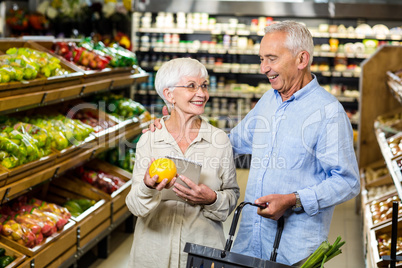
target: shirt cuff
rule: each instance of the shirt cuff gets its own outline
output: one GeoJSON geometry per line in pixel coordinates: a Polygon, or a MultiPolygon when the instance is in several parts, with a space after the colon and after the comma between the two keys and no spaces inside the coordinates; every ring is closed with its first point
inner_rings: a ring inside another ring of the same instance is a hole
{"type": "Polygon", "coordinates": [[[299,194],[300,200],[302,205],[305,212],[310,216],[316,215],[319,211],[319,208],[317,199],[314,191],[310,189],[306,188],[307,189],[297,190],[297,191],[299,194]]]}
{"type": "Polygon", "coordinates": [[[143,182],[139,184],[139,190],[142,195],[147,196],[154,196],[158,191],[158,190],[150,188],[142,181],[143,182]]]}
{"type": "Polygon", "coordinates": [[[218,191],[214,191],[216,194],[216,198],[215,202],[214,202],[211,204],[202,206],[205,207],[203,208],[210,211],[215,210],[217,210],[219,207],[219,201],[217,201],[221,199],[220,195],[221,196],[219,192],[218,191]]]}

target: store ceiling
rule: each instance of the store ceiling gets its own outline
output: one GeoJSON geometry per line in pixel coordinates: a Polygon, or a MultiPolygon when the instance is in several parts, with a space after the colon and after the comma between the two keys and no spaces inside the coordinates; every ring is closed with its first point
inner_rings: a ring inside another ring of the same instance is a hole
{"type": "Polygon", "coordinates": [[[402,0],[316,0],[317,2],[308,0],[303,2],[297,0],[292,2],[278,1],[261,1],[211,0],[136,0],[136,11],[147,12],[157,12],[161,11],[177,13],[178,12],[205,12],[212,15],[218,14],[221,15],[237,15],[241,16],[252,15],[284,17],[288,16],[293,17],[309,17],[354,18],[383,19],[393,19],[400,20],[402,12],[402,0]]]}

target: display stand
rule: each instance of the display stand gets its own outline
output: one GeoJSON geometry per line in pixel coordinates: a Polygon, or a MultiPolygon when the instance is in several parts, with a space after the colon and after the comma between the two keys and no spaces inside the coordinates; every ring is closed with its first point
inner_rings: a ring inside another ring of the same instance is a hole
{"type": "MultiPolygon", "coordinates": [[[[390,83],[388,80],[389,72],[395,72],[402,69],[402,46],[382,46],[368,59],[363,62],[361,66],[362,70],[360,81],[360,91],[361,95],[359,111],[360,115],[358,145],[357,153],[360,171],[376,163],[384,162],[388,170],[397,191],[399,198],[402,198],[401,171],[396,165],[394,158],[391,154],[384,137],[375,129],[374,124],[378,116],[392,113],[401,108],[402,105],[397,93],[390,88],[390,83]]],[[[394,207],[393,212],[397,214],[393,218],[392,223],[375,226],[367,222],[371,215],[363,215],[371,212],[361,209],[363,216],[364,233],[367,234],[363,238],[366,245],[367,267],[376,267],[399,261],[400,256],[397,254],[395,245],[392,245],[392,253],[381,258],[378,249],[378,234],[388,233],[392,226],[392,242],[396,243],[398,223],[398,209],[394,207]]],[[[365,208],[364,198],[360,207],[365,208]]],[[[362,186],[366,184],[362,181],[362,186]]]]}

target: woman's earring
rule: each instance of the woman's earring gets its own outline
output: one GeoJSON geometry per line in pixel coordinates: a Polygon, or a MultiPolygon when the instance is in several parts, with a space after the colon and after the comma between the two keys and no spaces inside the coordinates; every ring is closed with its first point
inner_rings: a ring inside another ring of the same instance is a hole
{"type": "Polygon", "coordinates": [[[173,111],[174,107],[174,103],[172,103],[172,106],[171,108],[173,111]]]}

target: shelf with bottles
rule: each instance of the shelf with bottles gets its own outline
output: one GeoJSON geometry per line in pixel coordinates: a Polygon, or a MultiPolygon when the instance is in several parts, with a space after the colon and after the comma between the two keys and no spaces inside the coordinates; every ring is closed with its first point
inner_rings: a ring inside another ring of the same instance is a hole
{"type": "MultiPolygon", "coordinates": [[[[227,54],[258,54],[259,41],[264,34],[264,27],[274,21],[272,17],[248,17],[218,16],[212,17],[205,13],[177,13],[177,14],[161,12],[154,14],[148,13],[134,13],[134,25],[137,30],[135,49],[140,52],[194,53],[227,54]]],[[[332,57],[341,56],[364,59],[374,52],[376,47],[385,44],[401,45],[402,37],[402,27],[389,28],[383,24],[377,24],[372,27],[365,23],[361,23],[355,27],[351,26],[360,23],[351,20],[348,27],[342,24],[338,25],[332,25],[321,23],[317,26],[312,24],[308,26],[315,40],[320,45],[315,48],[315,56],[332,57]]]]}
{"type": "MultiPolygon", "coordinates": [[[[175,14],[168,12],[160,12],[156,14],[136,12],[134,15],[134,21],[139,33],[159,33],[182,34],[222,34],[244,36],[256,35],[260,36],[264,36],[264,27],[275,20],[271,17],[242,16],[241,18],[233,16],[211,16],[207,13],[189,13],[179,12],[175,14]]],[[[351,26],[355,23],[351,23],[347,27],[343,24],[338,25],[321,23],[317,26],[308,26],[314,38],[367,39],[368,38],[382,40],[394,40],[398,41],[402,40],[402,29],[399,27],[393,27],[390,29],[386,26],[382,24],[377,24],[372,27],[365,23],[361,23],[355,27],[351,26]]]]}

